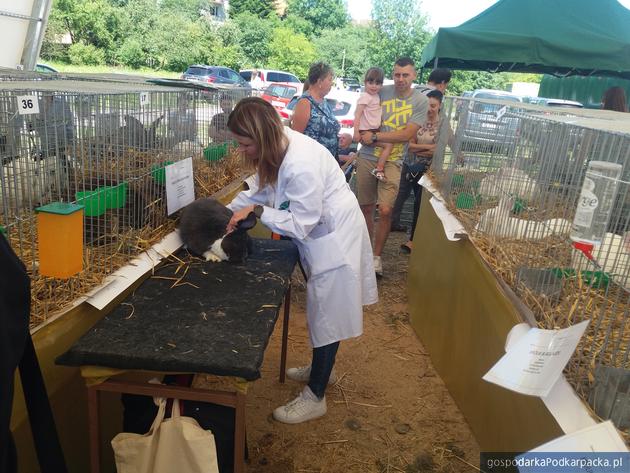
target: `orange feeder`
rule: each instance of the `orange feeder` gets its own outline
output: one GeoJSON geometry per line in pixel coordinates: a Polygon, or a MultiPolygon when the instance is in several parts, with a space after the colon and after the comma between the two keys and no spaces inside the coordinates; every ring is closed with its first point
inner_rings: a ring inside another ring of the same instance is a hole
{"type": "Polygon", "coordinates": [[[83,269],[83,205],[55,202],[36,209],[37,213],[37,220],[39,255],[39,271],[41,275],[46,276],[65,279],[74,275],[83,269]]]}

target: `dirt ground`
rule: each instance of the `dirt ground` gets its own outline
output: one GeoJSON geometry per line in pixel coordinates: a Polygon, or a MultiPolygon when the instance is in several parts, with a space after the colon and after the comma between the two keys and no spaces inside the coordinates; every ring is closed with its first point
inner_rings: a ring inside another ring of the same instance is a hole
{"type": "MultiPolygon", "coordinates": [[[[288,379],[283,386],[278,380],[282,323],[278,322],[266,354],[262,370],[262,378],[251,385],[247,398],[247,428],[249,455],[248,472],[294,473],[376,472],[380,473],[461,472],[475,471],[479,461],[479,448],[466,422],[431,363],[430,359],[409,323],[406,289],[408,256],[397,249],[406,240],[402,233],[392,233],[383,257],[385,277],[379,281],[380,302],[364,310],[364,334],[359,338],[341,343],[335,368],[339,379],[326,393],[328,413],[322,418],[299,425],[285,425],[272,420],[271,413],[274,408],[294,398],[303,386],[288,379]]],[[[293,285],[287,366],[298,366],[310,362],[310,350],[305,319],[305,287],[302,279],[296,274],[293,279],[293,285]]]]}

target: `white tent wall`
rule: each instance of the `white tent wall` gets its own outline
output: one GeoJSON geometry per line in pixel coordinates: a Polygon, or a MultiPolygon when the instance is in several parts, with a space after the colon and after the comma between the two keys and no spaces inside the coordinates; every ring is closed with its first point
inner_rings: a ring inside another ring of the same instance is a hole
{"type": "Polygon", "coordinates": [[[17,68],[22,68],[26,70],[34,70],[41,46],[51,6],[53,0],[0,0],[0,44],[5,45],[0,50],[0,67],[17,68]]]}

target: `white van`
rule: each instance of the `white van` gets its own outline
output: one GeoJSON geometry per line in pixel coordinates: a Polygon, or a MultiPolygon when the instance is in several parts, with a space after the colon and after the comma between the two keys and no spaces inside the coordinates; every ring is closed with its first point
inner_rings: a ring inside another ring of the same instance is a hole
{"type": "Polygon", "coordinates": [[[301,93],[303,86],[301,81],[293,74],[283,71],[260,69],[246,69],[239,72],[240,76],[247,82],[251,82],[252,72],[255,70],[259,72],[261,76],[262,84],[257,88],[262,91],[266,89],[270,84],[275,83],[297,86],[298,92],[301,93]]]}

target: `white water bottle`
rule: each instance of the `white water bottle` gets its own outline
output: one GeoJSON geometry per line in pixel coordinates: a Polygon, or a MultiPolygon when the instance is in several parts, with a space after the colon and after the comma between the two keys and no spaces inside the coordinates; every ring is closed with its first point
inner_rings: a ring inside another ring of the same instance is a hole
{"type": "Polygon", "coordinates": [[[589,162],[574,218],[570,237],[573,241],[594,246],[598,246],[605,236],[607,227],[614,205],[622,169],[622,164],[598,161],[589,162]]]}

